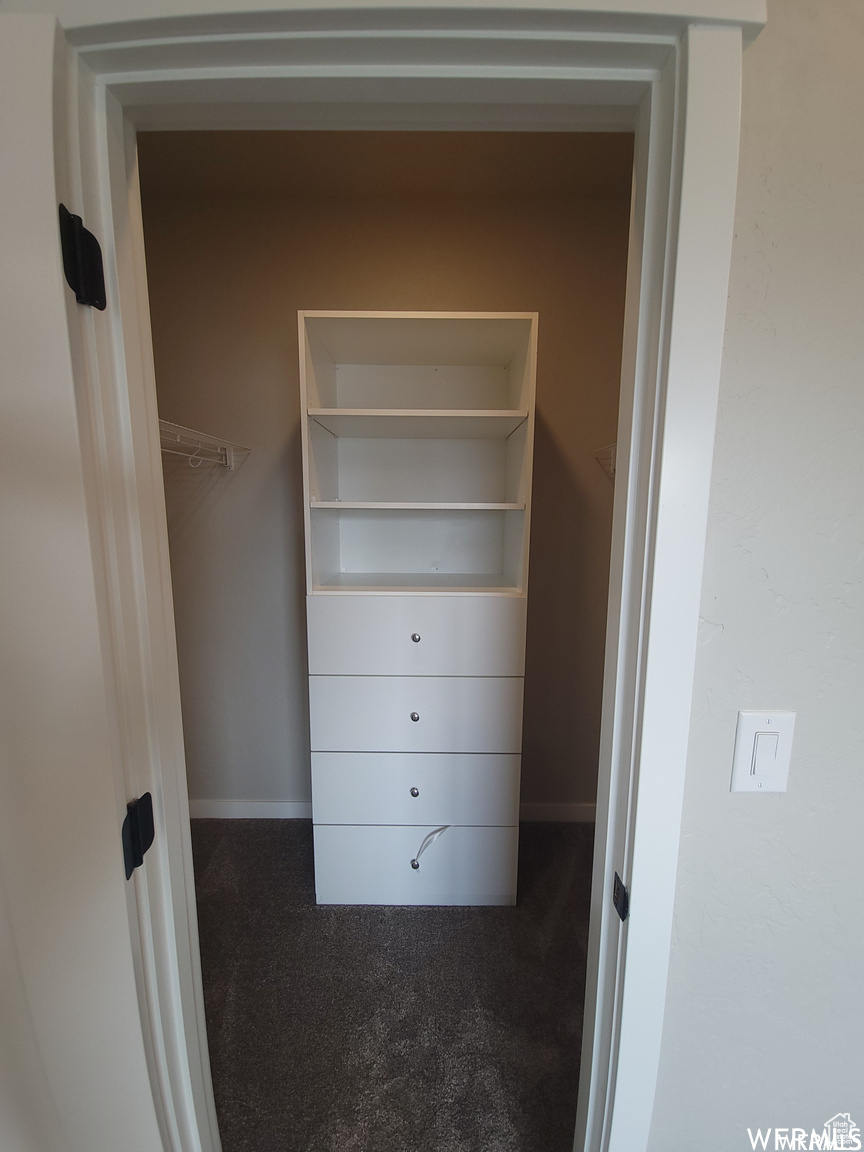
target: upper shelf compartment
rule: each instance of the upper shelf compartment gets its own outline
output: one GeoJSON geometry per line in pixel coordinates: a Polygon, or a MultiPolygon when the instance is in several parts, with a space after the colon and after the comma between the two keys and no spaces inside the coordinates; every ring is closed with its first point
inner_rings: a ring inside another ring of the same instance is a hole
{"type": "MultiPolygon", "coordinates": [[[[525,417],[530,394],[532,314],[436,313],[304,313],[301,318],[307,404],[316,421],[321,410],[340,410],[357,417],[375,410],[404,416],[437,413],[453,418],[458,413],[525,417]]],[[[499,424],[487,426],[486,436],[508,435],[499,424]]],[[[339,435],[374,435],[370,432],[330,430],[339,435]]],[[[465,430],[457,435],[477,436],[481,433],[465,430]]],[[[417,427],[414,436],[430,436],[417,427]]],[[[398,432],[400,436],[411,438],[411,432],[398,432]]]]}

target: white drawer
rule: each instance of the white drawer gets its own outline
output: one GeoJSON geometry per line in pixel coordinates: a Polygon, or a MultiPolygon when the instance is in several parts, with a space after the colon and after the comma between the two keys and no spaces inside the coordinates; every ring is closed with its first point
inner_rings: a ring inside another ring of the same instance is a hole
{"type": "Polygon", "coordinates": [[[314,837],[316,895],[319,904],[439,905],[514,905],[517,873],[518,827],[449,827],[420,855],[418,869],[410,867],[428,833],[435,832],[435,826],[387,827],[316,825],[314,837]]]}
{"type": "Polygon", "coordinates": [[[326,596],[307,596],[309,672],[316,675],[401,675],[522,676],[524,672],[526,600],[520,597],[464,596],[326,596]]]}
{"type": "Polygon", "coordinates": [[[311,746],[313,751],[437,752],[514,753],[521,752],[522,704],[523,682],[521,678],[463,677],[407,677],[313,676],[309,677],[311,746]]]}
{"type": "Polygon", "coordinates": [[[520,774],[520,756],[516,754],[492,755],[451,753],[350,753],[315,752],[312,756],[313,818],[316,824],[487,825],[518,825],[520,774]]]}

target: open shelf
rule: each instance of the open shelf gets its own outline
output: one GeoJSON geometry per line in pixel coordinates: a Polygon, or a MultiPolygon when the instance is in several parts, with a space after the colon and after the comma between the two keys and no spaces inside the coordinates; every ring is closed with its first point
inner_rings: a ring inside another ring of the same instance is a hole
{"type": "Polygon", "coordinates": [[[515,503],[483,502],[411,502],[389,501],[329,501],[311,500],[310,508],[319,509],[357,510],[363,509],[384,510],[417,510],[490,511],[519,511],[525,508],[524,502],[515,503]]]}
{"type": "Polygon", "coordinates": [[[309,408],[409,410],[527,410],[531,376],[529,368],[533,314],[351,314],[306,312],[302,314],[305,391],[309,408]]]}
{"type": "Polygon", "coordinates": [[[441,438],[375,437],[335,435],[310,419],[308,428],[309,498],[313,507],[363,506],[523,508],[527,484],[524,453],[526,423],[522,423],[506,438],[441,438]]]}
{"type": "Polygon", "coordinates": [[[504,575],[492,573],[358,573],[342,572],[313,589],[314,593],[340,592],[369,592],[456,593],[463,592],[520,595],[520,590],[504,575]]]}
{"type": "Polygon", "coordinates": [[[448,505],[429,508],[382,506],[348,508],[338,504],[332,507],[310,507],[310,527],[312,547],[311,589],[382,586],[391,589],[402,587],[454,588],[458,587],[521,588],[522,552],[525,510],[494,507],[462,509],[448,505]]]}
{"type": "Polygon", "coordinates": [[[308,412],[310,419],[337,437],[368,438],[435,439],[507,439],[527,418],[529,412],[508,410],[364,409],[310,408],[308,412]]]}

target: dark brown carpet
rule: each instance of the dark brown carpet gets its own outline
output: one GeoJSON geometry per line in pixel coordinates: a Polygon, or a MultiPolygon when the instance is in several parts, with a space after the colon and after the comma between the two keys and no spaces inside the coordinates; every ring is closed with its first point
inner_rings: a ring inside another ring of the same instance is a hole
{"type": "Polygon", "coordinates": [[[311,822],[287,820],[195,820],[192,825],[208,1034],[223,1152],[570,1152],[573,1137],[583,1002],[593,826],[581,824],[528,824],[521,827],[518,905],[514,908],[318,908],[314,902],[311,822]]]}

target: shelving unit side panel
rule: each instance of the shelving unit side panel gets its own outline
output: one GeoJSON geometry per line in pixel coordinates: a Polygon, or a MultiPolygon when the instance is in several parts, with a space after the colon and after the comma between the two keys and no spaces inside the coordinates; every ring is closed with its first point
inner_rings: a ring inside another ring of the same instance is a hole
{"type": "Polygon", "coordinates": [[[526,524],[527,516],[525,511],[506,513],[503,546],[503,571],[506,578],[515,586],[524,591],[526,586],[525,560],[527,535],[526,524]]]}
{"type": "Polygon", "coordinates": [[[505,442],[504,449],[504,490],[506,502],[524,504],[530,495],[526,485],[525,461],[527,422],[525,422],[511,434],[505,442]]]}
{"type": "Polygon", "coordinates": [[[338,438],[313,421],[302,421],[308,424],[308,454],[307,465],[309,477],[309,499],[327,501],[339,499],[340,493],[339,455],[340,445],[338,438]]]}
{"type": "Polygon", "coordinates": [[[301,366],[305,366],[306,387],[303,396],[304,404],[301,410],[304,414],[308,407],[328,408],[337,406],[336,393],[336,368],[335,363],[326,348],[315,336],[313,329],[309,324],[306,313],[300,312],[299,317],[301,332],[301,366]]]}
{"type": "Polygon", "coordinates": [[[310,403],[310,389],[309,382],[314,372],[304,314],[301,310],[298,314],[298,337],[300,392],[300,409],[304,534],[305,571],[307,593],[320,582],[313,554],[314,546],[310,507],[310,501],[312,497],[312,486],[310,480],[310,432],[309,423],[305,415],[310,403]]]}
{"type": "Polygon", "coordinates": [[[513,353],[508,365],[508,393],[512,407],[522,409],[530,407],[534,401],[534,392],[533,385],[535,368],[534,363],[536,352],[536,332],[539,314],[534,313],[526,320],[519,342],[514,348],[513,353]]]}
{"type": "Polygon", "coordinates": [[[521,408],[527,406],[528,400],[527,373],[527,367],[529,359],[530,339],[530,333],[526,333],[526,340],[516,349],[508,367],[507,393],[509,403],[515,408],[521,408]]]}
{"type": "Polygon", "coordinates": [[[314,512],[310,517],[310,528],[309,545],[311,556],[311,577],[310,590],[326,584],[339,574],[341,559],[341,533],[340,512],[323,509],[314,512]]]}
{"type": "Polygon", "coordinates": [[[519,585],[527,594],[529,575],[531,513],[532,507],[534,442],[535,438],[536,401],[537,353],[539,318],[536,312],[532,318],[525,372],[525,389],[524,398],[528,413],[528,417],[525,428],[525,445],[523,453],[523,465],[522,494],[525,504],[525,511],[522,522],[522,554],[518,565],[519,571],[519,585]]]}

